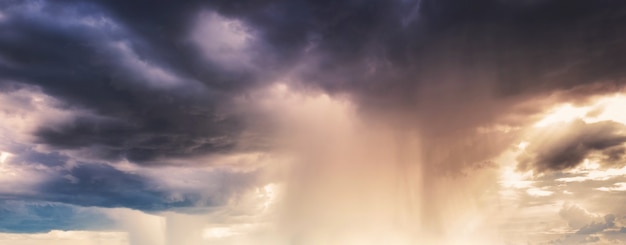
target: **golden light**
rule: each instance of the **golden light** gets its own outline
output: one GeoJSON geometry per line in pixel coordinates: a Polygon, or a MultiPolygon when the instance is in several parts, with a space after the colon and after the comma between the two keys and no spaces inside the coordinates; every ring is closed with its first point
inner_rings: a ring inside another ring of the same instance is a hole
{"type": "MultiPolygon", "coordinates": [[[[528,198],[548,199],[561,198],[565,200],[576,198],[574,194],[578,190],[570,189],[563,189],[557,190],[545,187],[541,182],[542,173],[534,173],[531,167],[521,171],[518,167],[518,159],[525,154],[533,154],[532,150],[537,147],[539,142],[569,134],[568,127],[559,126],[579,120],[587,124],[604,121],[611,121],[626,124],[626,114],[624,110],[626,103],[626,94],[614,94],[593,100],[586,104],[576,104],[564,103],[555,105],[544,113],[540,119],[530,125],[524,134],[520,136],[520,140],[513,144],[494,161],[500,163],[498,180],[499,188],[499,197],[506,210],[501,212],[501,224],[514,224],[528,221],[527,216],[539,217],[559,212],[559,207],[552,205],[539,205],[533,208],[522,208],[518,206],[520,201],[528,200],[528,198]]],[[[559,186],[569,186],[571,182],[602,181],[619,176],[626,175],[626,167],[606,168],[602,166],[599,158],[591,156],[576,167],[565,171],[570,174],[554,179],[559,186]]],[[[626,190],[626,183],[620,182],[606,186],[596,187],[595,190],[603,192],[616,192],[626,190]]],[[[524,227],[512,229],[502,236],[511,237],[506,239],[521,239],[520,232],[532,232],[524,227]]],[[[537,229],[534,234],[526,234],[523,239],[534,236],[538,238],[545,237],[545,230],[537,229]]],[[[557,218],[551,230],[560,228],[557,218]]]]}
{"type": "Polygon", "coordinates": [[[571,177],[565,177],[556,179],[556,181],[568,183],[569,182],[581,182],[590,180],[597,181],[607,180],[614,177],[622,176],[626,175],[626,166],[621,168],[599,169],[599,165],[591,168],[586,168],[582,165],[569,171],[571,173],[578,174],[577,176],[571,177]]]}
{"type": "Polygon", "coordinates": [[[514,166],[507,166],[502,169],[499,181],[502,186],[508,188],[513,188],[518,189],[525,188],[529,187],[532,183],[529,179],[530,179],[531,172],[521,173],[515,170],[514,166]]]}
{"type": "Polygon", "coordinates": [[[554,194],[554,192],[545,190],[540,188],[530,188],[526,190],[527,194],[532,195],[530,196],[543,197],[550,196],[554,194]]]}
{"type": "Polygon", "coordinates": [[[263,211],[267,211],[274,202],[276,201],[278,193],[278,188],[276,184],[271,183],[266,185],[261,188],[258,188],[256,191],[257,195],[263,200],[262,207],[263,211]]]}
{"type": "Polygon", "coordinates": [[[518,150],[522,150],[521,151],[525,150],[529,143],[530,142],[523,141],[518,144],[517,145],[518,150]]]}
{"type": "Polygon", "coordinates": [[[626,115],[625,111],[626,103],[626,94],[619,94],[600,99],[595,105],[603,107],[598,114],[591,118],[588,118],[584,121],[591,122],[609,120],[621,123],[626,125],[626,115]]]}
{"type": "Polygon", "coordinates": [[[545,127],[553,124],[570,122],[577,119],[586,117],[584,116],[592,109],[589,107],[575,107],[570,104],[566,104],[557,107],[553,109],[541,120],[534,124],[534,127],[540,128],[541,127],[545,127]]]}
{"type": "Polygon", "coordinates": [[[595,122],[608,120],[626,124],[626,113],[624,113],[624,106],[626,106],[626,95],[622,94],[616,94],[598,99],[587,105],[581,106],[575,106],[569,103],[558,105],[550,110],[544,117],[533,125],[534,127],[539,128],[559,123],[565,123],[580,119],[587,123],[591,123],[595,122]]]}
{"type": "Polygon", "coordinates": [[[214,228],[209,228],[204,230],[202,236],[205,239],[217,239],[229,237],[237,234],[230,229],[231,228],[225,227],[212,227],[214,228]]]}

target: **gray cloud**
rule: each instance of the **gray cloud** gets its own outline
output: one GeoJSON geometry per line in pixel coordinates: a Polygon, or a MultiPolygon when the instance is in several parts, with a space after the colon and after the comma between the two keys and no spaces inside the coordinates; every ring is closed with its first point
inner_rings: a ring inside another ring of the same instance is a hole
{"type": "Polygon", "coordinates": [[[600,222],[596,223],[596,222],[586,225],[580,228],[577,232],[577,234],[592,234],[604,231],[606,229],[615,227],[615,215],[611,214],[604,216],[604,222],[600,222]]]}
{"type": "Polygon", "coordinates": [[[538,171],[555,170],[562,170],[572,168],[581,163],[585,158],[589,157],[593,154],[598,154],[603,156],[601,163],[607,165],[618,165],[623,164],[623,152],[625,148],[626,136],[625,132],[626,126],[615,122],[607,121],[592,123],[587,123],[579,120],[566,124],[555,125],[540,129],[533,133],[532,140],[526,149],[518,158],[519,163],[518,168],[524,170],[534,169],[538,171]]]}
{"type": "Polygon", "coordinates": [[[607,229],[615,227],[616,216],[612,214],[608,214],[603,217],[597,214],[591,213],[579,206],[574,204],[569,204],[565,203],[559,212],[559,215],[568,222],[568,225],[572,228],[577,229],[576,234],[592,234],[599,233],[607,229]]]}
{"type": "Polygon", "coordinates": [[[562,208],[559,212],[559,215],[563,218],[568,221],[568,225],[572,228],[579,229],[588,225],[589,224],[594,222],[594,220],[598,218],[583,208],[577,205],[571,204],[564,204],[562,208]]]}

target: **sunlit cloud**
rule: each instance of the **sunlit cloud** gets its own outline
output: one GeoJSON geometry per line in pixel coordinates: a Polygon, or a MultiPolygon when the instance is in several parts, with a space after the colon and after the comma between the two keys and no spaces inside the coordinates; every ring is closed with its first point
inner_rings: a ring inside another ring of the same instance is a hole
{"type": "Polygon", "coordinates": [[[518,172],[514,167],[506,167],[501,170],[500,183],[503,187],[512,188],[516,188],[520,189],[529,187],[532,183],[531,178],[532,174],[531,172],[523,173],[518,172]]]}
{"type": "MultiPolygon", "coordinates": [[[[612,193],[624,191],[623,176],[626,176],[624,165],[615,165],[607,164],[604,155],[592,153],[573,168],[555,172],[544,173],[531,170],[521,170],[515,167],[521,156],[532,155],[540,143],[560,135],[572,134],[566,128],[553,125],[566,125],[578,120],[591,124],[606,121],[611,121],[621,123],[621,114],[611,113],[605,113],[612,108],[618,108],[623,106],[623,95],[610,95],[605,97],[599,97],[587,104],[580,105],[564,104],[551,109],[526,132],[532,132],[521,137],[521,141],[513,145],[507,153],[495,160],[503,164],[500,173],[499,183],[501,187],[500,196],[509,202],[519,202],[546,208],[536,209],[545,215],[552,215],[560,210],[549,206],[566,200],[581,203],[598,208],[599,206],[585,197],[591,195],[608,197],[612,193]],[[542,129],[543,134],[532,133],[542,129]],[[552,128],[545,131],[541,128],[552,128]]],[[[605,221],[604,214],[591,213],[582,207],[570,204],[564,204],[560,215],[571,223],[566,227],[556,219],[549,226],[527,236],[528,241],[565,243],[572,242],[598,242],[598,244],[610,244],[605,236],[620,229],[614,227],[612,221],[605,221]],[[578,210],[576,215],[565,214],[565,209],[572,210],[578,210]],[[598,232],[593,236],[584,235],[598,232]]],[[[500,223],[508,227],[523,220],[523,216],[517,217],[511,216],[500,223]]],[[[515,232],[505,233],[507,237],[512,236],[515,232]]],[[[516,211],[529,210],[529,206],[516,211]]]]}
{"type": "Polygon", "coordinates": [[[622,182],[618,183],[616,183],[612,186],[608,187],[602,187],[596,188],[597,190],[604,191],[626,191],[626,183],[622,182]]]}
{"type": "Polygon", "coordinates": [[[622,176],[626,175],[626,166],[618,169],[614,168],[604,169],[600,169],[595,165],[591,165],[591,169],[585,166],[571,170],[573,171],[570,172],[578,176],[571,177],[565,177],[556,179],[556,181],[567,182],[580,182],[585,181],[592,180],[596,181],[607,180],[613,177],[622,176]]]}
{"type": "Polygon", "coordinates": [[[626,118],[622,112],[623,107],[626,103],[626,95],[620,94],[615,94],[599,98],[586,105],[578,105],[578,106],[568,103],[556,106],[549,110],[544,117],[533,125],[535,127],[544,127],[559,123],[567,123],[575,120],[580,119],[588,123],[610,120],[626,124],[626,118]]]}
{"type": "Polygon", "coordinates": [[[534,124],[534,127],[544,127],[552,124],[559,123],[565,123],[570,122],[576,119],[584,118],[587,114],[592,108],[591,106],[581,107],[575,107],[570,104],[566,104],[551,110],[545,117],[538,122],[534,124]]]}

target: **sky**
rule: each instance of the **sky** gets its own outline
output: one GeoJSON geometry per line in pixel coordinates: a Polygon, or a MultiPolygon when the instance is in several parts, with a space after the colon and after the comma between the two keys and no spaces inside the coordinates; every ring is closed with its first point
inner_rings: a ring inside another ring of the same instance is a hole
{"type": "Polygon", "coordinates": [[[121,0],[0,0],[0,244],[129,245],[417,245],[626,244],[626,33],[626,2],[615,0],[338,0],[215,0],[211,1],[121,0]]]}

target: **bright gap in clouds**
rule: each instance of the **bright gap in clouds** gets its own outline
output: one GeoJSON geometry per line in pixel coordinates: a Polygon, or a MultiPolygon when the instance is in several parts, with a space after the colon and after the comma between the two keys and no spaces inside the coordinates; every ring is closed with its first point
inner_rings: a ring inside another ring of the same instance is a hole
{"type": "MultiPolygon", "coordinates": [[[[621,197],[626,189],[626,167],[620,162],[609,164],[600,151],[605,148],[594,148],[585,144],[595,144],[595,134],[583,134],[567,126],[579,120],[586,126],[609,121],[620,124],[626,124],[626,94],[614,94],[592,100],[586,104],[559,104],[550,109],[521,136],[521,140],[514,144],[496,160],[501,163],[499,183],[501,189],[499,193],[502,206],[510,210],[502,212],[503,216],[501,224],[505,240],[526,240],[530,244],[571,244],[596,242],[592,244],[621,244],[625,220],[618,216],[623,214],[623,210],[617,206],[623,201],[621,197]],[[582,161],[571,167],[563,169],[551,169],[546,171],[534,169],[517,170],[518,160],[529,154],[550,154],[554,151],[562,151],[566,153],[577,145],[588,150],[582,161]],[[578,215],[572,211],[568,207],[576,207],[581,210],[578,215]],[[594,219],[588,218],[589,214],[588,210],[594,210],[594,219]],[[564,145],[555,148],[550,145],[555,143],[564,145]],[[619,217],[614,221],[608,221],[615,215],[619,217]],[[560,140],[572,142],[561,144],[560,140]],[[531,225],[539,228],[530,230],[531,225]]],[[[623,135],[624,131],[616,131],[618,135],[623,135]]]]}
{"type": "Polygon", "coordinates": [[[11,155],[10,153],[6,152],[0,152],[0,163],[4,163],[11,155]]]}
{"type": "Polygon", "coordinates": [[[540,120],[534,124],[534,127],[540,128],[552,125],[558,123],[565,123],[580,119],[588,123],[609,120],[621,123],[626,125],[626,113],[624,113],[624,106],[626,106],[626,95],[620,94],[608,96],[598,99],[590,104],[582,106],[576,106],[569,103],[559,105],[553,108],[540,120]]]}

